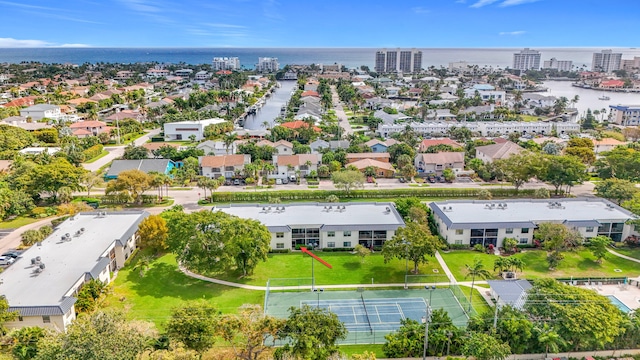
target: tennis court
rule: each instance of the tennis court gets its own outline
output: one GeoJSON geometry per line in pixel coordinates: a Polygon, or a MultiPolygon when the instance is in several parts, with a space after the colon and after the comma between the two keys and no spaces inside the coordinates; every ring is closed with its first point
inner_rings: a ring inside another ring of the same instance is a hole
{"type": "Polygon", "coordinates": [[[426,312],[427,305],[430,301],[433,310],[442,309],[448,312],[454,324],[461,327],[467,325],[469,317],[449,286],[432,290],[419,289],[401,290],[369,290],[365,289],[341,291],[319,291],[320,287],[314,292],[307,289],[300,291],[270,291],[265,299],[265,312],[269,315],[282,318],[288,317],[290,307],[299,307],[305,305],[327,309],[336,314],[349,331],[348,337],[342,344],[362,344],[385,343],[384,335],[396,330],[400,327],[402,319],[411,319],[421,322],[426,312]]]}
{"type": "Polygon", "coordinates": [[[399,328],[402,320],[409,318],[419,321],[423,315],[424,316],[427,304],[424,298],[392,298],[388,299],[369,299],[365,300],[357,299],[339,300],[307,301],[302,301],[300,305],[306,305],[323,308],[335,313],[344,324],[349,331],[393,331],[399,328]]]}

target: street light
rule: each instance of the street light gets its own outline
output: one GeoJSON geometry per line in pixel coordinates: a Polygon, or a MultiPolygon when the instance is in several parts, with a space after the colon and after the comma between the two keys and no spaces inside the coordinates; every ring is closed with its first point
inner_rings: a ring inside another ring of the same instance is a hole
{"type": "Polygon", "coordinates": [[[320,295],[324,290],[323,288],[319,288],[317,289],[313,289],[312,291],[316,293],[317,293],[317,308],[319,308],[319,303],[320,295]]]}
{"type": "Polygon", "coordinates": [[[425,337],[423,351],[423,360],[426,360],[428,345],[428,334],[429,324],[431,320],[431,310],[432,312],[431,303],[431,297],[433,292],[436,288],[435,284],[432,286],[425,286],[425,290],[429,291],[429,302],[428,302],[425,316],[422,319],[422,321],[425,325],[425,337]]]}
{"type": "Polygon", "coordinates": [[[405,238],[402,243],[404,245],[405,249],[405,281],[404,288],[405,290],[408,289],[408,247],[408,243],[405,238]]]}

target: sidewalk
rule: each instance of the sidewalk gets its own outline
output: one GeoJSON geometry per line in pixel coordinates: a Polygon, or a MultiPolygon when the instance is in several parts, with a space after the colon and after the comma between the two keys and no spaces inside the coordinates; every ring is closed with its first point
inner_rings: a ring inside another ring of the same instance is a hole
{"type": "Polygon", "coordinates": [[[624,255],[617,252],[611,249],[607,249],[609,253],[610,253],[618,257],[631,261],[638,263],[640,263],[640,260],[635,258],[624,255]]]}

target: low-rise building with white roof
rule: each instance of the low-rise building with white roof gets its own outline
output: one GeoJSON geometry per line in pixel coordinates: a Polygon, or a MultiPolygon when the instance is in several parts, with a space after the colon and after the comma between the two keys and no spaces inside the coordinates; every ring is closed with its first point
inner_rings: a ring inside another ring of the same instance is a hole
{"type": "Polygon", "coordinates": [[[486,246],[491,244],[501,248],[505,238],[516,238],[520,244],[532,244],[534,231],[540,223],[559,223],[577,231],[586,239],[601,235],[607,236],[618,243],[634,232],[634,226],[626,222],[637,217],[634,214],[607,200],[599,198],[567,198],[562,200],[550,199],[528,199],[489,201],[485,200],[455,200],[429,203],[439,234],[450,244],[467,245],[472,246],[479,244],[486,246]]]}
{"type": "Polygon", "coordinates": [[[222,123],[227,121],[221,118],[213,118],[211,119],[197,120],[193,121],[173,122],[164,124],[164,130],[165,138],[172,140],[189,140],[190,135],[195,135],[195,142],[204,139],[204,129],[209,125],[222,123]]]}
{"type": "Polygon", "coordinates": [[[95,212],[78,214],[59,225],[49,237],[28,249],[17,258],[16,262],[3,271],[0,286],[0,294],[8,299],[9,311],[17,311],[19,315],[17,320],[4,323],[9,328],[20,328],[30,326],[36,326],[64,331],[76,317],[75,306],[77,293],[85,282],[96,279],[108,284],[112,279],[111,274],[124,266],[126,260],[136,248],[136,233],[140,222],[150,214],[143,211],[122,211],[120,212],[95,212]]]}
{"type": "Polygon", "coordinates": [[[394,236],[396,230],[406,224],[392,203],[299,203],[297,204],[277,204],[273,205],[253,204],[234,204],[214,207],[212,211],[220,211],[243,218],[253,219],[259,221],[268,228],[272,235],[271,244],[271,249],[294,249],[298,246],[325,248],[352,248],[358,244],[369,247],[379,247],[394,236]]]}

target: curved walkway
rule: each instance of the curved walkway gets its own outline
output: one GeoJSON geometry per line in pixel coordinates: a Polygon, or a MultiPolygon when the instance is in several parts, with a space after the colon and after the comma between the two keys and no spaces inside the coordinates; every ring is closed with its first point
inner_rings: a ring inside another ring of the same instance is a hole
{"type": "MultiPolygon", "coordinates": [[[[194,273],[180,265],[179,269],[186,275],[190,277],[204,281],[227,286],[241,288],[249,290],[266,291],[267,287],[263,286],[249,285],[222,280],[208,277],[194,273]]],[[[346,284],[324,285],[320,285],[324,289],[349,289],[361,287],[366,288],[374,288],[397,287],[404,288],[404,283],[388,283],[384,284],[346,284]]],[[[270,287],[270,290],[309,290],[313,288],[310,286],[283,286],[279,287],[270,287]]],[[[427,285],[433,285],[433,283],[417,283],[410,286],[421,287],[427,285]]],[[[456,284],[464,286],[470,286],[472,282],[464,282],[456,284]]],[[[486,281],[476,281],[475,284],[486,284],[486,281]]],[[[436,283],[436,285],[447,285],[450,283],[436,283]]],[[[316,287],[320,287],[317,284],[316,287]]]]}
{"type": "Polygon", "coordinates": [[[610,253],[618,257],[631,261],[638,263],[640,263],[640,259],[638,259],[625,255],[619,253],[611,249],[607,249],[609,253],[610,253]]]}

